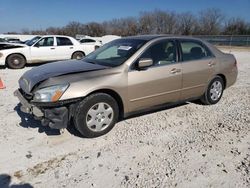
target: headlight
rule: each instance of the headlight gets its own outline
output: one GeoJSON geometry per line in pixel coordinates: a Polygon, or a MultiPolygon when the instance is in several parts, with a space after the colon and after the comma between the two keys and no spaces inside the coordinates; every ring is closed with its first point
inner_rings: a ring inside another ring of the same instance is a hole
{"type": "Polygon", "coordinates": [[[58,101],[63,94],[65,92],[69,85],[67,84],[63,85],[58,85],[52,86],[45,88],[39,90],[35,92],[33,100],[35,102],[54,102],[58,101]]]}

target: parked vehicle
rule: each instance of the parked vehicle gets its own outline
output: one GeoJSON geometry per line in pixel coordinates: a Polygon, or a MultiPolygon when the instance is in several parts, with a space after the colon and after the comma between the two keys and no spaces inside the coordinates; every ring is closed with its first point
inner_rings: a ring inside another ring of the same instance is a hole
{"type": "Polygon", "coordinates": [[[0,38],[0,42],[3,43],[3,42],[7,42],[4,38],[0,38]]]}
{"type": "Polygon", "coordinates": [[[20,88],[14,92],[22,104],[21,111],[32,114],[41,120],[43,125],[47,125],[57,129],[66,128],[72,118],[77,130],[83,135],[87,137],[95,137],[100,136],[110,131],[117,121],[138,112],[145,111],[168,103],[200,99],[205,104],[215,104],[222,98],[223,90],[235,83],[237,76],[237,65],[236,60],[233,55],[223,53],[210,44],[201,40],[188,37],[175,37],[152,35],[154,36],[138,36],[119,39],[111,42],[103,46],[83,59],[52,63],[36,67],[28,71],[20,78],[19,83],[20,88]]]}
{"type": "Polygon", "coordinates": [[[43,62],[47,62],[60,60],[73,59],[80,59],[96,49],[93,45],[85,45],[81,44],[75,39],[71,37],[66,36],[54,35],[48,35],[40,37],[38,36],[29,41],[25,44],[13,44],[13,46],[9,45],[5,48],[3,47],[0,51],[0,65],[6,65],[11,68],[16,69],[23,68],[27,64],[43,62]]]}
{"type": "Polygon", "coordinates": [[[23,43],[20,39],[16,38],[5,38],[6,42],[11,43],[17,43],[22,44],[23,43]]]}
{"type": "Polygon", "coordinates": [[[79,41],[81,44],[96,46],[95,47],[95,49],[100,48],[98,47],[102,46],[102,41],[93,39],[91,38],[84,38],[79,41]]]}

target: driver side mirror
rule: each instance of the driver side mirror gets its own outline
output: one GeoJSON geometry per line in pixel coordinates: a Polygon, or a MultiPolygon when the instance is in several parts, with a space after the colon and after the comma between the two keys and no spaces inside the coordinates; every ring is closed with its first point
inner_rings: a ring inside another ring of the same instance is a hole
{"type": "Polygon", "coordinates": [[[138,68],[141,69],[145,69],[153,65],[153,60],[150,58],[143,58],[139,60],[138,64],[138,68]]]}

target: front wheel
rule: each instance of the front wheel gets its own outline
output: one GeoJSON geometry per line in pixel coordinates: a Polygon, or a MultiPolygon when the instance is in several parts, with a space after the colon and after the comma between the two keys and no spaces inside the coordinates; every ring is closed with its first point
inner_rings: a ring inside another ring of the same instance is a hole
{"type": "Polygon", "coordinates": [[[10,55],[7,59],[7,62],[6,62],[9,68],[16,69],[20,69],[24,67],[26,63],[26,61],[24,57],[22,55],[18,54],[14,54],[10,55]]]}
{"type": "Polygon", "coordinates": [[[91,95],[87,97],[81,102],[79,104],[76,110],[76,112],[74,118],[74,123],[76,128],[83,136],[91,138],[93,137],[97,137],[105,134],[111,130],[114,126],[118,119],[119,109],[117,103],[115,99],[109,95],[104,93],[97,93],[91,95]]]}
{"type": "Polygon", "coordinates": [[[219,76],[216,76],[210,83],[206,91],[201,99],[202,103],[207,105],[216,104],[221,98],[223,93],[224,87],[224,83],[223,79],[219,76]]]}

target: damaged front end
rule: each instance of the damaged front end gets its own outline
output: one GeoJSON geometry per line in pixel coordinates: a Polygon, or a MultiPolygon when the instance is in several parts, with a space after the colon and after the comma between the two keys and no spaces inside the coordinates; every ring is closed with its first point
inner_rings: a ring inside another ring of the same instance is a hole
{"type": "Polygon", "coordinates": [[[0,42],[0,50],[5,50],[17,48],[22,48],[28,45],[22,44],[10,43],[4,42],[0,42]]]}
{"type": "Polygon", "coordinates": [[[88,63],[81,60],[67,60],[69,61],[64,61],[47,64],[36,67],[24,73],[19,80],[19,89],[15,91],[14,95],[18,97],[21,104],[21,111],[26,113],[33,114],[37,119],[41,120],[42,124],[50,127],[55,129],[59,129],[66,128],[70,119],[74,113],[75,106],[82,97],[78,98],[69,98],[62,100],[61,99],[63,95],[70,87],[70,82],[71,78],[78,79],[82,79],[82,75],[86,72],[97,70],[101,70],[107,68],[107,67],[95,64],[88,63]],[[72,76],[73,73],[78,73],[78,76],[72,76]]]}
{"type": "Polygon", "coordinates": [[[21,89],[14,91],[14,94],[19,100],[21,104],[20,110],[25,113],[29,114],[34,115],[35,119],[36,119],[40,120],[43,126],[48,126],[54,129],[60,129],[67,128],[69,121],[73,114],[75,107],[76,104],[79,99],[70,100],[54,102],[44,102],[46,103],[38,102],[32,102],[31,97],[32,96],[25,94],[21,89]]]}

